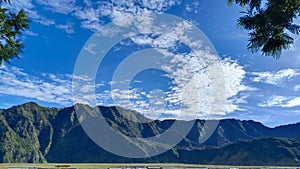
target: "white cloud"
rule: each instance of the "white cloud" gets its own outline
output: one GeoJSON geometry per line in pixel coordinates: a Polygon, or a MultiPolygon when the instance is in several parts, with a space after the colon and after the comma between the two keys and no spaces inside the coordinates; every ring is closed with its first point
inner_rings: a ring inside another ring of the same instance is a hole
{"type": "Polygon", "coordinates": [[[237,96],[242,92],[247,92],[251,91],[256,90],[255,88],[248,86],[244,84],[243,83],[244,77],[245,79],[246,72],[243,67],[236,62],[238,61],[234,61],[229,59],[226,59],[222,61],[224,74],[225,80],[225,95],[227,100],[226,111],[227,113],[236,111],[237,110],[241,110],[243,109],[239,108],[239,104],[247,102],[246,100],[249,95],[237,96]]]}
{"type": "Polygon", "coordinates": [[[55,103],[62,105],[72,105],[71,96],[71,80],[69,79],[70,75],[61,75],[47,74],[45,73],[41,75],[43,77],[36,77],[28,74],[21,69],[16,67],[10,66],[2,66],[0,69],[0,85],[1,83],[0,93],[2,94],[18,96],[35,99],[46,102],[55,103]]]}
{"type": "Polygon", "coordinates": [[[83,10],[82,10],[78,7],[74,14],[75,14],[75,16],[82,20],[87,20],[91,22],[97,22],[101,21],[99,19],[100,15],[98,10],[91,8],[87,8],[83,10]]]}
{"type": "Polygon", "coordinates": [[[21,10],[22,9],[28,14],[29,18],[35,22],[39,23],[46,26],[54,25],[55,23],[55,21],[39,14],[38,13],[35,8],[35,7],[32,2],[32,0],[14,0],[13,2],[12,0],[10,4],[6,4],[5,2],[4,6],[9,9],[13,10],[17,12],[21,10]]]}
{"type": "Polygon", "coordinates": [[[229,98],[230,98],[237,95],[240,91],[251,90],[253,89],[243,84],[243,80],[245,77],[246,72],[243,67],[244,66],[239,65],[237,61],[232,60],[228,59],[226,59],[222,61],[223,65],[223,68],[226,86],[226,97],[229,98]]]}
{"type": "Polygon", "coordinates": [[[96,32],[96,31],[100,30],[102,23],[100,20],[100,9],[95,9],[91,7],[82,8],[80,7],[76,7],[74,12],[73,15],[79,19],[80,21],[81,19],[81,27],[87,29],[91,30],[96,32]]]}
{"type": "Polygon", "coordinates": [[[74,75],[73,73],[73,79],[80,81],[85,81],[86,82],[94,80],[93,79],[93,78],[87,75],[80,75],[82,76],[74,75]]]}
{"type": "MultiPolygon", "coordinates": [[[[185,111],[192,114],[182,114],[187,118],[193,116],[192,113],[204,113],[209,109],[211,104],[218,104],[212,103],[211,78],[206,67],[213,65],[218,57],[210,53],[211,49],[207,48],[202,48],[203,45],[201,40],[195,40],[186,34],[192,28],[192,24],[188,22],[179,22],[171,27],[164,27],[169,25],[153,25],[153,13],[162,13],[181,2],[177,0],[143,0],[139,1],[131,0],[121,0],[110,2],[101,1],[96,3],[88,0],[84,0],[85,6],[80,7],[76,5],[75,0],[68,0],[64,1],[56,0],[52,1],[48,0],[47,1],[37,0],[39,4],[44,6],[46,10],[50,10],[57,13],[73,16],[80,20],[82,27],[93,31],[97,31],[110,19],[118,26],[123,27],[134,25],[138,31],[137,33],[144,33],[155,32],[156,38],[150,38],[146,36],[132,37],[132,41],[140,45],[150,45],[162,53],[171,64],[162,64],[161,69],[174,73],[170,78],[176,79],[177,85],[172,86],[169,92],[164,93],[166,97],[162,101],[161,97],[145,100],[145,95],[150,97],[149,92],[145,93],[139,89],[122,90],[109,92],[105,91],[96,95],[98,101],[105,103],[109,103],[112,96],[120,100],[121,104],[127,94],[134,101],[120,106],[128,107],[132,106],[135,110],[147,110],[153,105],[162,105],[163,102],[168,102],[174,105],[178,105],[183,97],[188,97],[185,106],[192,106],[191,111],[185,111]],[[163,49],[177,48],[178,42],[179,41],[195,49],[194,51],[187,53],[175,54],[163,49]]],[[[237,105],[246,101],[246,96],[241,97],[237,96],[242,92],[253,90],[248,86],[244,85],[243,81],[245,74],[244,68],[236,62],[228,59],[221,61],[221,70],[223,71],[225,87],[222,89],[224,93],[226,101],[225,110],[213,113],[222,114],[241,109],[237,105]]],[[[37,13],[31,1],[27,0],[27,5],[23,2],[29,12],[31,17],[35,21],[45,25],[53,25],[56,21],[45,18],[37,13]]],[[[95,99],[90,95],[83,95],[93,90],[93,84],[89,83],[85,86],[81,86],[82,100],[95,99]]],[[[72,25],[67,23],[66,25],[56,25],[57,28],[65,30],[68,33],[73,33],[72,25]]],[[[44,92],[49,96],[48,99],[56,101],[55,97],[60,93],[49,92],[44,92]]],[[[55,82],[58,86],[59,91],[62,92],[65,85],[61,85],[63,80],[59,78],[55,82]]],[[[38,88],[37,81],[25,85],[29,89],[38,88]]],[[[46,84],[43,86],[47,89],[51,88],[51,83],[47,83],[42,79],[36,79],[46,84]]],[[[92,44],[85,49],[91,53],[96,53],[92,44]]],[[[38,95],[31,97],[36,97],[42,101],[47,99],[38,95]]],[[[175,113],[178,109],[165,110],[175,113]]],[[[22,81],[17,82],[24,85],[22,81]]]]}
{"type": "Polygon", "coordinates": [[[51,19],[48,19],[42,16],[40,16],[37,18],[32,20],[38,23],[46,26],[50,26],[55,25],[55,21],[51,19]]]}
{"type": "MultiPolygon", "coordinates": [[[[111,92],[99,93],[97,97],[102,98],[101,103],[106,103],[111,101],[112,95],[115,100],[119,100],[117,104],[123,107],[130,108],[142,112],[146,115],[158,117],[157,111],[161,113],[168,111],[179,112],[182,108],[182,114],[177,114],[177,118],[188,119],[193,119],[197,117],[208,117],[212,115],[221,115],[238,110],[242,110],[239,106],[239,104],[245,103],[248,95],[239,95],[243,92],[248,92],[254,89],[242,83],[246,73],[243,67],[235,61],[229,59],[218,61],[219,57],[215,53],[212,46],[211,47],[204,37],[196,40],[197,36],[193,36],[194,27],[191,23],[184,21],[171,22],[169,25],[164,23],[156,25],[152,24],[151,19],[145,19],[140,22],[146,21],[145,25],[150,24],[147,28],[146,32],[151,32],[156,36],[141,35],[132,37],[131,40],[139,45],[149,45],[162,56],[156,60],[161,69],[169,73],[168,77],[174,81],[173,85],[169,85],[169,91],[164,91],[165,98],[158,97],[156,100],[150,99],[150,92],[146,93],[146,96],[141,94],[140,89],[120,90],[111,92]],[[172,48],[176,50],[180,42],[193,49],[184,53],[176,52],[172,52],[168,49],[172,48]],[[168,109],[160,109],[158,105],[165,105],[162,103],[166,103],[168,109]],[[151,109],[151,105],[157,108],[155,112],[149,115],[151,109]],[[212,105],[217,105],[218,109],[214,109],[210,112],[212,105]],[[217,98],[223,94],[225,98],[219,99],[217,98]],[[219,63],[218,67],[216,67],[216,63],[219,63]],[[129,101],[125,99],[130,97],[129,101]]],[[[85,49],[92,52],[95,45],[92,43],[85,49]]],[[[121,27],[130,23],[116,23],[121,27]]],[[[131,24],[136,25],[136,19],[131,24]]],[[[140,29],[137,26],[138,34],[140,29]]],[[[152,53],[150,57],[153,59],[152,53]]]]}
{"type": "Polygon", "coordinates": [[[120,100],[135,99],[139,98],[139,95],[137,93],[137,89],[127,90],[114,89],[111,91],[111,95],[114,100],[115,98],[115,103],[116,103],[120,100]]]}
{"type": "Polygon", "coordinates": [[[299,70],[293,69],[286,69],[276,72],[253,72],[252,75],[254,75],[253,81],[256,82],[265,83],[273,85],[280,85],[285,81],[293,78],[299,75],[300,75],[300,74],[299,70]]]}
{"type": "Polygon", "coordinates": [[[293,90],[296,91],[294,92],[300,91],[300,85],[295,85],[297,86],[294,86],[293,90]]]}
{"type": "MultiPolygon", "coordinates": [[[[170,85],[170,90],[166,91],[145,91],[140,88],[129,89],[123,90],[119,89],[107,90],[96,94],[97,103],[107,105],[111,104],[116,105],[141,112],[141,113],[150,118],[154,118],[156,119],[161,117],[162,113],[171,112],[173,116],[182,119],[188,120],[196,118],[208,118],[214,115],[223,115],[238,110],[244,110],[238,105],[246,103],[249,95],[240,93],[253,91],[254,89],[242,83],[246,73],[243,67],[241,66],[235,61],[228,59],[221,61],[224,74],[225,85],[223,89],[226,98],[224,103],[218,102],[212,102],[213,100],[212,81],[206,69],[201,69],[201,66],[198,67],[194,66],[196,60],[187,55],[181,58],[181,62],[184,62],[186,67],[191,67],[191,69],[181,69],[169,67],[171,69],[175,72],[173,78],[176,79],[176,84],[170,85]],[[209,112],[212,104],[224,104],[225,108],[223,111],[215,112],[209,112]]],[[[114,82],[115,85],[118,82],[114,82]]]]}
{"type": "Polygon", "coordinates": [[[94,43],[90,43],[87,45],[88,46],[83,49],[87,51],[89,52],[90,52],[90,53],[95,55],[96,54],[95,50],[96,44],[94,43]]]}
{"type": "Polygon", "coordinates": [[[300,97],[291,97],[279,96],[275,95],[271,97],[267,100],[262,103],[258,104],[258,106],[263,107],[274,107],[291,108],[300,106],[300,97]]]}
{"type": "Polygon", "coordinates": [[[200,7],[200,1],[199,0],[195,0],[193,1],[191,2],[193,3],[187,4],[185,5],[185,9],[187,12],[191,12],[196,14],[199,13],[200,7]]]}
{"type": "Polygon", "coordinates": [[[24,32],[26,35],[33,36],[38,36],[38,34],[33,32],[29,30],[25,30],[24,32]]]}
{"type": "Polygon", "coordinates": [[[110,19],[118,25],[128,26],[132,23],[132,19],[142,15],[145,20],[145,16],[154,13],[164,12],[173,6],[180,3],[178,0],[144,0],[140,1],[130,0],[121,0],[109,2],[107,1],[94,2],[87,0],[84,1],[85,6],[76,6],[75,0],[70,0],[64,1],[56,0],[52,1],[48,0],[46,1],[38,0],[38,4],[39,3],[47,7],[46,9],[48,9],[54,12],[70,15],[70,14],[78,18],[81,22],[81,27],[94,31],[98,31],[105,22],[105,17],[110,19]]]}
{"type": "Polygon", "coordinates": [[[65,14],[69,14],[74,11],[74,9],[76,1],[74,0],[37,0],[35,1],[41,5],[43,5],[48,9],[54,12],[59,13],[65,14]]]}
{"type": "MultiPolygon", "coordinates": [[[[84,0],[83,4],[80,6],[77,5],[75,0],[36,0],[36,3],[40,5],[44,10],[75,17],[80,20],[82,28],[88,29],[94,31],[100,30],[103,25],[107,22],[107,19],[110,19],[118,25],[129,26],[132,22],[134,17],[136,21],[145,20],[140,23],[146,23],[145,19],[150,19],[149,15],[153,13],[159,13],[164,12],[174,6],[181,3],[179,0],[145,0],[139,1],[131,0],[105,1],[95,2],[88,0],[84,0]]],[[[32,0],[15,0],[11,2],[11,5],[6,5],[11,9],[18,11],[23,8],[28,14],[31,20],[46,26],[56,25],[54,24],[58,21],[48,18],[45,16],[38,12],[32,0]]],[[[148,26],[146,25],[139,25],[143,31],[148,26]]],[[[69,31],[68,27],[63,27],[63,25],[60,25],[56,28],[63,28],[69,31]]]]}
{"type": "Polygon", "coordinates": [[[67,24],[60,24],[56,25],[56,28],[64,30],[66,33],[70,34],[74,33],[73,26],[73,24],[69,22],[65,23],[67,24]]]}
{"type": "Polygon", "coordinates": [[[297,97],[293,98],[287,101],[288,102],[284,105],[282,106],[284,107],[291,108],[292,107],[296,107],[300,106],[300,97],[297,97]]]}
{"type": "Polygon", "coordinates": [[[259,103],[258,106],[263,107],[267,107],[280,106],[284,104],[282,103],[286,101],[290,99],[287,97],[274,95],[274,96],[271,97],[267,100],[262,103],[259,103]]]}
{"type": "Polygon", "coordinates": [[[168,8],[173,6],[181,2],[177,0],[142,0],[142,6],[148,9],[158,12],[164,11],[168,8]]]}
{"type": "Polygon", "coordinates": [[[3,5],[6,9],[7,8],[17,11],[20,11],[21,9],[30,10],[34,8],[34,5],[32,4],[32,0],[13,0],[15,1],[11,1],[9,5],[8,3],[3,3],[3,5]]]}

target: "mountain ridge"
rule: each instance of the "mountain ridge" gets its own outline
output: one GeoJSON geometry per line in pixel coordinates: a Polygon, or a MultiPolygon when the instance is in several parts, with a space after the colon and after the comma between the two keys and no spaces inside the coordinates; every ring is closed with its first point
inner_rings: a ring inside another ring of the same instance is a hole
{"type": "MultiPolygon", "coordinates": [[[[236,118],[225,118],[220,120],[234,120],[244,122],[251,122],[263,125],[264,126],[271,129],[284,127],[292,125],[296,125],[300,124],[300,121],[298,122],[291,123],[287,124],[283,124],[275,126],[268,126],[264,124],[261,122],[249,119],[243,120],[236,118]]],[[[73,106],[75,105],[61,108],[52,107],[42,106],[35,102],[31,101],[19,105],[15,105],[9,108],[0,108],[0,113],[3,111],[16,107],[20,106],[31,105],[35,105],[39,107],[50,109],[55,109],[59,110],[68,108],[75,107],[73,106]]],[[[139,112],[132,110],[128,109],[118,106],[97,106],[95,107],[113,108],[123,109],[129,111],[134,112],[138,114],[143,116],[144,118],[148,118],[144,116],[139,112]]],[[[168,119],[160,120],[158,121],[169,121],[176,120],[173,118],[169,118],[171,119],[166,118],[168,119]]],[[[158,119],[156,119],[149,119],[149,121],[154,121],[158,119]]],[[[183,121],[193,121],[191,120],[180,120],[183,121]]],[[[195,119],[198,120],[204,120],[202,119],[195,119]]],[[[81,103],[76,103],[79,104],[81,103]]],[[[83,105],[85,105],[84,103],[83,105]]],[[[88,106],[87,104],[86,106],[88,106]]]]}
{"type": "MultiPolygon", "coordinates": [[[[0,110],[0,162],[129,162],[175,162],[196,163],[217,164],[218,161],[223,164],[250,164],[257,165],[261,164],[268,165],[276,162],[271,160],[277,158],[269,154],[266,160],[259,161],[253,154],[258,153],[249,149],[247,150],[242,147],[252,146],[267,145],[266,141],[274,147],[264,147],[264,151],[285,152],[275,142],[281,142],[289,153],[285,153],[286,161],[280,161],[275,165],[292,164],[299,164],[299,151],[300,123],[298,123],[271,128],[265,126],[261,123],[249,120],[224,119],[220,121],[218,126],[210,138],[201,145],[198,141],[201,129],[205,121],[203,120],[195,120],[190,131],[176,147],[160,155],[151,158],[133,159],[123,158],[110,153],[99,147],[87,136],[82,128],[75,112],[74,106],[63,108],[49,108],[43,107],[33,102],[32,102],[6,109],[0,110]],[[227,161],[223,159],[234,159],[234,154],[238,152],[243,155],[243,159],[236,158],[237,160],[227,161]],[[288,146],[285,142],[290,142],[292,146],[288,146]],[[205,158],[196,158],[199,156],[203,156],[203,152],[205,158]],[[240,149],[241,151],[232,151],[230,150],[240,149]],[[87,158],[86,153],[92,155],[87,158]],[[250,159],[247,163],[246,157],[250,159]]],[[[174,120],[156,120],[145,123],[138,123],[126,119],[127,116],[138,121],[145,121],[149,120],[137,112],[128,110],[118,107],[110,107],[98,106],[92,109],[101,109],[104,117],[108,124],[112,126],[115,130],[127,136],[136,137],[151,137],[164,132],[174,123],[174,120]]],[[[189,121],[180,121],[186,123],[189,121]]]]}

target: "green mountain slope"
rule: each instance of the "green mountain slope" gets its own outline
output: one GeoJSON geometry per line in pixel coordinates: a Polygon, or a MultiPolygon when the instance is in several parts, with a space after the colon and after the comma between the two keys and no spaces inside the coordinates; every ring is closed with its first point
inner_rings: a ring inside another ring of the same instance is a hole
{"type": "Polygon", "coordinates": [[[220,164],[229,163],[227,164],[238,165],[240,164],[245,165],[299,165],[300,155],[300,139],[296,140],[273,138],[266,138],[250,141],[246,141],[233,144],[226,146],[222,148],[218,149],[217,154],[213,161],[210,163],[220,164]]]}
{"type": "Polygon", "coordinates": [[[295,140],[280,138],[262,138],[249,141],[242,141],[234,143],[218,148],[208,148],[200,150],[186,150],[184,149],[178,150],[179,156],[179,161],[189,163],[211,164],[218,165],[246,165],[253,166],[258,165],[262,166],[266,165],[275,166],[296,166],[300,165],[299,158],[300,160],[300,140],[295,140]]]}
{"type": "MultiPolygon", "coordinates": [[[[88,113],[82,114],[78,119],[74,107],[70,107],[62,109],[42,107],[33,102],[3,110],[0,110],[0,162],[112,162],[174,162],[195,163],[245,165],[288,165],[299,164],[299,149],[300,123],[273,128],[269,128],[257,122],[251,121],[243,121],[232,119],[225,119],[220,121],[219,125],[211,137],[201,145],[198,141],[205,120],[185,121],[179,121],[180,125],[184,126],[188,124],[193,123],[191,130],[175,148],[155,157],[140,159],[130,159],[117,156],[106,151],[95,144],[85,133],[79,121],[83,121],[90,116],[88,113]]],[[[91,108],[87,106],[85,107],[93,112],[90,115],[96,112],[101,112],[107,123],[115,130],[127,136],[134,137],[150,137],[162,133],[174,124],[174,120],[152,121],[146,118],[137,112],[128,110],[118,107],[99,107],[91,108]]],[[[145,142],[142,147],[138,143],[131,142],[130,144],[143,152],[145,146],[152,147],[159,149],[164,147],[163,143],[158,145],[151,142],[145,142]]],[[[180,134],[180,132],[174,130],[175,134],[180,134]]]]}
{"type": "Polygon", "coordinates": [[[0,162],[44,162],[47,160],[43,157],[49,151],[52,142],[53,128],[49,120],[53,119],[56,115],[59,109],[50,109],[42,107],[34,103],[28,103],[23,105],[13,107],[10,109],[5,110],[0,113],[0,135],[1,139],[0,148],[0,162]]]}

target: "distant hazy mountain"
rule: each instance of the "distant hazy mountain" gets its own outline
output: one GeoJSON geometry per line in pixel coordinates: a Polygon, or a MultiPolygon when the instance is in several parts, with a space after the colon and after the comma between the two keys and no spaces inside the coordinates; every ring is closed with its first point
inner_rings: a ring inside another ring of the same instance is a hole
{"type": "MultiPolygon", "coordinates": [[[[210,138],[201,145],[198,141],[201,129],[205,121],[203,120],[189,121],[180,121],[182,125],[194,122],[193,126],[187,136],[174,148],[160,155],[149,158],[141,159],[130,159],[117,156],[106,151],[96,145],[84,132],[74,111],[74,107],[70,107],[62,109],[41,107],[35,103],[31,102],[23,105],[17,106],[4,110],[0,110],[0,162],[99,162],[174,162],[212,164],[253,165],[300,165],[300,123],[273,128],[269,128],[260,123],[252,121],[243,121],[232,119],[221,120],[218,127],[210,138]]],[[[156,135],[163,132],[173,124],[175,120],[154,121],[147,123],[135,123],[127,118],[143,121],[149,120],[137,112],[115,107],[100,107],[90,109],[99,109],[110,126],[127,136],[136,137],[148,137],[156,135]]],[[[148,145],[152,146],[150,141],[148,145]]],[[[154,145],[159,148],[160,145],[154,145]]]]}

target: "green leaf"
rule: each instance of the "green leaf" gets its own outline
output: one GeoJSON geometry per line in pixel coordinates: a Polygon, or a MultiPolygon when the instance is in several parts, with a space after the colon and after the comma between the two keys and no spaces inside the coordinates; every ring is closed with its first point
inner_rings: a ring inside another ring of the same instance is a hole
{"type": "MultiPolygon", "coordinates": [[[[29,19],[28,21],[26,11],[22,10],[17,13],[10,11],[1,7],[0,8],[0,65],[1,65],[3,61],[10,63],[11,58],[18,58],[18,55],[21,53],[24,46],[23,45],[18,39],[22,32],[23,31],[29,27],[29,19]]],[[[8,0],[3,0],[5,1],[0,0],[0,6],[2,2],[10,3],[10,1],[8,0]]]]}
{"type": "Polygon", "coordinates": [[[229,0],[227,1],[230,5],[234,2],[239,5],[243,7],[247,6],[247,11],[244,16],[241,16],[238,20],[238,26],[241,28],[249,31],[249,40],[248,49],[254,52],[261,50],[262,54],[266,56],[271,56],[277,59],[280,57],[282,51],[289,48],[294,42],[294,39],[289,35],[292,34],[300,35],[300,26],[294,23],[294,19],[298,18],[300,11],[300,0],[268,0],[264,6],[262,6],[262,0],[229,0]],[[289,32],[290,34],[286,33],[289,32]]]}

